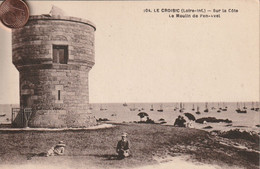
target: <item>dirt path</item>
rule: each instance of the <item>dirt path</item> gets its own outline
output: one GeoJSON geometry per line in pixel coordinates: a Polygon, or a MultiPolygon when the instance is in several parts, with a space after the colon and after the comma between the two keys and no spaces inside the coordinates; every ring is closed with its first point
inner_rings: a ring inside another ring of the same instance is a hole
{"type": "Polygon", "coordinates": [[[145,166],[137,168],[135,169],[224,169],[222,168],[229,169],[237,169],[241,167],[236,166],[229,166],[225,165],[224,167],[222,164],[222,166],[214,164],[205,164],[200,162],[196,162],[193,160],[188,156],[181,155],[183,156],[170,157],[170,156],[166,158],[161,158],[155,159],[160,163],[157,165],[145,166]]]}
{"type": "Polygon", "coordinates": [[[23,162],[25,163],[21,164],[12,164],[0,165],[0,168],[3,169],[37,169],[62,169],[81,169],[86,168],[91,169],[98,168],[95,166],[97,165],[93,163],[93,157],[81,156],[53,156],[51,157],[33,157],[29,160],[23,162]]]}
{"type": "MultiPolygon", "coordinates": [[[[66,169],[86,169],[84,168],[93,169],[102,169],[105,167],[103,166],[99,166],[92,161],[96,161],[95,157],[73,156],[75,157],[69,156],[65,156],[63,157],[34,157],[30,160],[24,163],[25,164],[15,165],[0,165],[0,169],[10,169],[8,168],[17,169],[55,169],[59,168],[66,169]]],[[[221,168],[230,169],[237,169],[242,167],[234,166],[223,166],[212,164],[205,164],[200,162],[196,162],[193,160],[188,156],[179,156],[173,157],[169,156],[164,158],[154,157],[154,159],[159,163],[157,164],[149,165],[138,167],[134,167],[134,169],[223,169],[221,168]]],[[[107,168],[113,168],[111,166],[107,168]]],[[[122,167],[125,168],[127,167],[122,167]]]]}

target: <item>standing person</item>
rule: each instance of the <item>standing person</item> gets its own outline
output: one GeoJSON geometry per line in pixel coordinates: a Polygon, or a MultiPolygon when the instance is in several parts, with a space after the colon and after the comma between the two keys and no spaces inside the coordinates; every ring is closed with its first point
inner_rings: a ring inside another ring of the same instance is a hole
{"type": "Polygon", "coordinates": [[[64,155],[65,151],[65,146],[66,146],[63,141],[59,141],[59,143],[57,144],[49,150],[48,151],[46,156],[63,155],[64,155]]]}
{"type": "Polygon", "coordinates": [[[123,133],[122,136],[122,138],[119,142],[118,140],[116,151],[118,154],[118,159],[122,159],[129,156],[130,155],[129,148],[130,150],[130,145],[128,140],[127,139],[127,133],[123,133]]]}

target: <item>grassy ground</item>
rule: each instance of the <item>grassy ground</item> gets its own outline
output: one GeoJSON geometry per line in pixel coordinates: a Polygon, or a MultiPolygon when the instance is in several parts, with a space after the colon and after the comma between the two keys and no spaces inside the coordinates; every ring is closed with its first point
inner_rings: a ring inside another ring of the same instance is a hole
{"type": "MultiPolygon", "coordinates": [[[[63,131],[0,131],[0,164],[49,164],[58,165],[65,162],[67,166],[74,165],[70,168],[79,168],[83,166],[90,166],[100,168],[119,168],[134,167],[153,164],[157,163],[153,157],[175,156],[181,154],[190,155],[192,159],[202,162],[212,164],[217,164],[221,166],[231,166],[235,165],[240,167],[253,169],[259,167],[259,154],[255,152],[249,152],[229,146],[221,144],[215,136],[210,136],[208,132],[194,129],[181,128],[151,124],[120,124],[115,127],[93,130],[63,131]],[[115,148],[122,132],[128,132],[131,145],[131,151],[132,157],[122,160],[116,160],[115,148]],[[60,140],[64,141],[67,144],[65,157],[34,157],[30,158],[33,154],[37,154],[48,150],[60,140]]],[[[257,143],[245,142],[252,147],[256,147],[259,152],[259,147],[257,143]]]]}

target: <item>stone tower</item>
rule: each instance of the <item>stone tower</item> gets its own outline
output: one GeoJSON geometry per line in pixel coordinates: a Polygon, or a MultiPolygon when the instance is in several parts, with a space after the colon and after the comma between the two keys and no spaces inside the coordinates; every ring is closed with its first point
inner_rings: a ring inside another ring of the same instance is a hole
{"type": "Polygon", "coordinates": [[[88,74],[95,62],[94,57],[95,52],[94,47],[94,33],[96,29],[93,23],[87,20],[60,15],[55,13],[48,15],[42,15],[30,16],[28,23],[22,28],[12,30],[12,55],[13,63],[19,72],[20,78],[20,108],[32,108],[32,113],[28,123],[28,127],[52,127],[56,128],[65,127],[88,127],[96,124],[96,120],[89,110],[88,74]]]}

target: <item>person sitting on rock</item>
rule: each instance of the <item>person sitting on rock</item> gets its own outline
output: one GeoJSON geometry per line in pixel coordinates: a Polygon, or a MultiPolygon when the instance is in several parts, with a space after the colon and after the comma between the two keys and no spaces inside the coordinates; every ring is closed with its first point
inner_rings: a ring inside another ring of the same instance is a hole
{"type": "Polygon", "coordinates": [[[65,150],[65,146],[66,146],[63,141],[59,141],[59,143],[58,144],[54,146],[49,150],[48,151],[46,156],[62,155],[64,155],[65,150]]]}
{"type": "Polygon", "coordinates": [[[185,118],[179,115],[177,119],[175,121],[174,126],[181,127],[185,127],[185,124],[186,120],[184,119],[185,118]]]}
{"type": "Polygon", "coordinates": [[[129,156],[130,154],[129,150],[130,148],[129,141],[127,139],[127,133],[123,133],[122,135],[122,139],[119,141],[118,141],[116,149],[116,151],[118,154],[118,159],[122,159],[129,156]]]}

